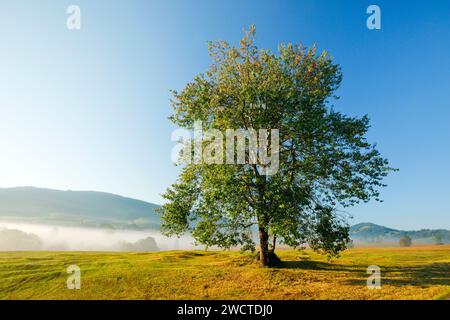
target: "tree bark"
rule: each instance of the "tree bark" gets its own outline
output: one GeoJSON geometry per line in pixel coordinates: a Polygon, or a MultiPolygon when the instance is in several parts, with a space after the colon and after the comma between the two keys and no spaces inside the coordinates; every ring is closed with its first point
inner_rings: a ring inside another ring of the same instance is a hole
{"type": "Polygon", "coordinates": [[[273,236],[272,247],[271,249],[273,253],[274,251],[275,253],[276,245],[276,240],[277,238],[275,234],[273,236]]]}
{"type": "Polygon", "coordinates": [[[259,226],[259,230],[260,250],[260,265],[261,267],[265,267],[269,266],[269,250],[268,233],[263,226],[259,226]]]}

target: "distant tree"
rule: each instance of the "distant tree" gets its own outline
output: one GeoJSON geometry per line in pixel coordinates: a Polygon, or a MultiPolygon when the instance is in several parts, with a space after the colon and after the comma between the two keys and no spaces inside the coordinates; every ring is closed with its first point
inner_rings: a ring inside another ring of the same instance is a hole
{"type": "Polygon", "coordinates": [[[351,238],[347,243],[346,246],[349,250],[350,249],[354,248],[354,242],[351,238]]]}
{"type": "Polygon", "coordinates": [[[26,233],[20,230],[3,228],[0,231],[0,251],[8,251],[37,250],[41,250],[43,246],[43,242],[37,235],[30,233],[26,233]]]}
{"type": "Polygon", "coordinates": [[[120,243],[119,244],[119,250],[121,251],[138,252],[146,252],[159,251],[159,249],[156,242],[154,238],[150,237],[145,237],[147,238],[141,239],[139,240],[134,243],[130,243],[125,241],[120,243]]]}
{"type": "Polygon", "coordinates": [[[434,239],[436,244],[441,245],[443,244],[443,236],[441,234],[437,233],[433,236],[434,239]]]}
{"type": "Polygon", "coordinates": [[[408,247],[412,245],[412,241],[411,237],[407,236],[409,235],[405,235],[401,237],[399,241],[399,245],[402,247],[408,247]]]}
{"type": "MultiPolygon", "coordinates": [[[[224,41],[212,42],[209,48],[213,63],[205,73],[197,76],[179,92],[173,91],[174,114],[169,118],[178,126],[193,130],[195,121],[201,120],[205,129],[228,130],[279,129],[279,169],[275,175],[264,174],[268,168],[265,163],[253,164],[249,161],[243,164],[212,165],[198,162],[184,165],[178,180],[165,192],[164,197],[167,201],[160,210],[165,235],[180,235],[189,231],[199,243],[227,248],[237,246],[248,249],[255,247],[252,231],[257,230],[260,253],[260,265],[266,267],[278,259],[274,256],[275,242],[294,247],[308,244],[314,249],[334,256],[346,248],[349,238],[349,228],[344,218],[337,214],[336,207],[345,207],[378,198],[383,178],[392,170],[374,146],[367,142],[365,135],[369,127],[369,117],[350,117],[334,110],[329,105],[341,83],[342,75],[339,67],[325,51],[318,55],[315,47],[307,48],[302,45],[280,45],[277,53],[259,49],[254,45],[255,30],[252,26],[237,48],[224,41]]],[[[274,150],[268,141],[267,149],[274,150]]]]}

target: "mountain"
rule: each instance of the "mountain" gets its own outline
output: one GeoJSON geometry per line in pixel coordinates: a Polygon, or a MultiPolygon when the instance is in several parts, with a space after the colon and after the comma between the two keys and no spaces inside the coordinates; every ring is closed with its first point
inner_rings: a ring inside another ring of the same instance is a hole
{"type": "MultiPolygon", "coordinates": [[[[95,227],[114,229],[149,229],[160,230],[160,219],[155,210],[158,205],[109,193],[89,191],[66,191],[28,187],[20,187],[18,188],[0,188],[0,221],[36,223],[72,226],[95,227]]],[[[450,243],[450,231],[442,229],[430,230],[426,229],[415,231],[406,231],[394,229],[371,223],[360,223],[350,227],[350,236],[354,241],[369,242],[397,242],[404,235],[410,236],[415,243],[434,243],[441,238],[440,242],[450,243]]]]}
{"type": "Polygon", "coordinates": [[[371,223],[360,223],[350,227],[350,236],[354,241],[369,242],[398,242],[402,236],[407,235],[416,243],[433,243],[437,242],[450,243],[450,231],[443,229],[436,229],[432,230],[428,229],[424,229],[416,231],[406,231],[389,228],[371,223]]]}
{"type": "Polygon", "coordinates": [[[28,187],[20,187],[18,188],[0,188],[0,219],[6,221],[59,224],[65,225],[110,228],[142,229],[144,228],[159,229],[160,220],[155,211],[158,205],[109,193],[86,191],[66,191],[28,187]]]}

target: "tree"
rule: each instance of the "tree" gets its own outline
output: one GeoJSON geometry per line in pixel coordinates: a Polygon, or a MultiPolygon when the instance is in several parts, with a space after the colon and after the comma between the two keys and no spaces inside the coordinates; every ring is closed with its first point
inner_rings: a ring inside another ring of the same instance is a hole
{"type": "Polygon", "coordinates": [[[435,233],[433,237],[435,241],[435,244],[440,245],[444,244],[443,243],[443,236],[439,233],[435,233]]]}
{"type": "Polygon", "coordinates": [[[43,246],[43,241],[36,235],[31,233],[27,233],[20,230],[3,228],[0,228],[0,251],[9,251],[26,250],[30,251],[35,250],[41,250],[43,246]]]}
{"type": "Polygon", "coordinates": [[[353,249],[355,246],[354,241],[351,239],[347,242],[346,247],[348,249],[353,249]]]}
{"type": "Polygon", "coordinates": [[[409,235],[405,235],[401,237],[399,241],[399,245],[402,247],[408,247],[412,245],[412,241],[411,237],[407,236],[409,235]]]}
{"type": "Polygon", "coordinates": [[[383,186],[382,180],[391,170],[386,159],[364,137],[369,127],[369,117],[349,117],[330,108],[329,104],[341,82],[342,76],[340,68],[325,51],[318,55],[316,47],[307,48],[302,45],[280,44],[277,53],[255,47],[255,29],[252,25],[237,48],[224,41],[210,42],[209,49],[213,62],[207,71],[197,76],[180,91],[173,91],[174,114],[169,119],[178,126],[192,130],[196,120],[201,120],[205,128],[213,128],[223,132],[228,129],[279,129],[278,153],[270,140],[266,146],[280,158],[277,174],[267,175],[268,162],[251,163],[249,153],[244,164],[219,164],[189,163],[182,168],[178,181],[165,192],[164,197],[168,202],[161,207],[163,233],[167,235],[179,235],[190,231],[198,243],[226,248],[240,246],[245,249],[254,249],[256,244],[252,233],[257,230],[260,250],[260,265],[266,266],[272,265],[276,242],[296,248],[308,243],[313,249],[335,256],[345,248],[349,240],[349,229],[344,217],[337,210],[338,206],[345,207],[374,198],[378,200],[379,188],[383,186]]]}
{"type": "Polygon", "coordinates": [[[121,251],[136,252],[148,252],[159,251],[158,245],[153,237],[145,237],[147,238],[140,239],[137,241],[133,243],[127,242],[128,241],[123,241],[119,243],[119,250],[121,251]]]}

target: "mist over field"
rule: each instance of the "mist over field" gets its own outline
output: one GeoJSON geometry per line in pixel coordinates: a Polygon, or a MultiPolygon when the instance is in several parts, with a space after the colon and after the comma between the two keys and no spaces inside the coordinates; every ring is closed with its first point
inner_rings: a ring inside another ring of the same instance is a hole
{"type": "MultiPolygon", "coordinates": [[[[27,187],[0,188],[0,251],[33,250],[76,251],[156,251],[201,248],[194,246],[192,237],[186,236],[179,239],[163,237],[160,232],[161,220],[156,211],[158,205],[109,193],[89,191],[67,191],[27,187]]],[[[370,223],[360,223],[350,228],[350,236],[355,246],[398,246],[399,239],[405,235],[411,237],[413,244],[450,243],[450,231],[442,229],[409,231],[395,229],[370,223]]],[[[278,247],[282,247],[281,242],[278,247]]]]}
{"type": "Polygon", "coordinates": [[[68,251],[153,251],[164,250],[187,249],[196,248],[193,244],[193,239],[189,237],[173,238],[168,238],[164,236],[159,232],[154,230],[119,230],[96,228],[73,227],[44,224],[34,224],[5,221],[0,221],[0,251],[33,250],[68,251]]]}
{"type": "Polygon", "coordinates": [[[158,205],[109,193],[89,191],[67,191],[28,187],[0,188],[0,251],[32,250],[79,251],[155,251],[194,248],[192,238],[188,237],[176,238],[167,238],[160,234],[160,219],[155,210],[158,205]]]}

